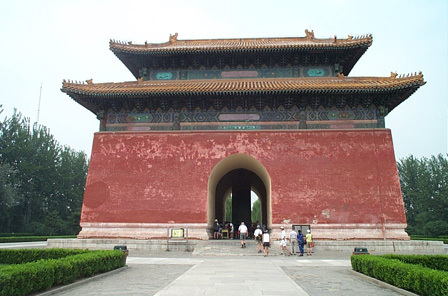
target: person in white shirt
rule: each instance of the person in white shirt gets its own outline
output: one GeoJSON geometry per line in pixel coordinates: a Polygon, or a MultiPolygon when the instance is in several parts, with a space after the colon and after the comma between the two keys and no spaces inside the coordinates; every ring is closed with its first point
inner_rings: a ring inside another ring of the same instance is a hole
{"type": "Polygon", "coordinates": [[[262,252],[262,237],[263,233],[261,229],[260,230],[260,225],[257,225],[257,227],[255,231],[254,232],[254,238],[256,242],[257,246],[257,252],[260,253],[262,252]]]}
{"type": "Polygon", "coordinates": [[[265,230],[262,237],[263,243],[263,249],[265,258],[267,255],[268,257],[269,252],[270,242],[270,236],[268,232],[268,230],[265,230]]]}
{"type": "Polygon", "coordinates": [[[289,235],[290,245],[291,243],[291,252],[293,255],[297,252],[295,252],[297,244],[297,233],[294,229],[294,225],[289,235]]]}
{"type": "Polygon", "coordinates": [[[248,229],[244,222],[241,222],[241,224],[238,229],[238,230],[240,234],[241,243],[241,247],[244,248],[246,247],[246,241],[248,229]]]}
{"type": "Polygon", "coordinates": [[[286,238],[286,234],[285,230],[283,226],[281,226],[281,240],[280,244],[281,254],[282,256],[284,253],[284,249],[288,252],[288,256],[292,255],[291,254],[287,247],[286,238]]]}

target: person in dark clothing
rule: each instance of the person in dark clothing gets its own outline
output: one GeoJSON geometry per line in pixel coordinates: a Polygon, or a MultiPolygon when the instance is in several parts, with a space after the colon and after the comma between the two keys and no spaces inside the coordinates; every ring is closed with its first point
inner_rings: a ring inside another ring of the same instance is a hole
{"type": "Polygon", "coordinates": [[[297,256],[303,256],[304,252],[304,237],[301,230],[299,229],[298,231],[297,238],[299,249],[300,254],[297,256]]]}

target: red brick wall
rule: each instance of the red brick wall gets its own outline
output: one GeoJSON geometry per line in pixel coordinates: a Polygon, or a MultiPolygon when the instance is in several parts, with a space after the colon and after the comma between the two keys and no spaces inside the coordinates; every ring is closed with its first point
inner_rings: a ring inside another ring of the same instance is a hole
{"type": "Polygon", "coordinates": [[[165,223],[207,223],[207,185],[210,172],[217,163],[227,156],[237,153],[247,154],[258,160],[266,169],[271,179],[272,224],[279,224],[289,218],[291,224],[310,224],[314,222],[319,224],[362,223],[381,223],[386,219],[388,223],[406,223],[404,210],[390,130],[315,130],[311,131],[183,132],[127,132],[117,133],[107,132],[95,134],[85,194],[81,222],[165,223]]]}

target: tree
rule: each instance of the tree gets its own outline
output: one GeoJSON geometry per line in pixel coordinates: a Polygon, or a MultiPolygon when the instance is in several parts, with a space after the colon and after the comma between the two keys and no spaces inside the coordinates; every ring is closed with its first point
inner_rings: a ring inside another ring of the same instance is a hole
{"type": "MultiPolygon", "coordinates": [[[[15,110],[13,116],[0,122],[0,204],[0,222],[1,232],[33,232],[42,234],[52,229],[45,220],[52,213],[57,212],[61,221],[67,221],[72,213],[80,212],[87,171],[87,158],[84,152],[76,152],[68,147],[62,147],[46,127],[37,124],[31,125],[29,118],[24,118],[15,110]]],[[[71,223],[59,223],[60,232],[67,233],[72,233],[71,223]]]]}
{"type": "Polygon", "coordinates": [[[71,232],[69,234],[75,235],[79,233],[81,229],[80,224],[80,222],[81,212],[72,212],[69,217],[67,221],[69,225],[68,226],[71,232]]]}
{"type": "Polygon", "coordinates": [[[12,214],[16,206],[20,204],[21,200],[18,190],[18,185],[16,181],[16,175],[17,171],[8,164],[0,163],[0,229],[7,229],[11,228],[12,218],[12,214]]]}
{"type": "Polygon", "coordinates": [[[50,236],[55,234],[59,234],[62,227],[62,221],[57,211],[52,211],[48,213],[45,219],[45,225],[48,227],[49,233],[50,236]]]}
{"type": "Polygon", "coordinates": [[[408,225],[408,232],[411,234],[420,234],[433,235],[448,234],[446,228],[446,224],[448,220],[448,159],[440,155],[427,158],[417,159],[411,156],[400,160],[397,164],[408,225]]]}
{"type": "MultiPolygon", "coordinates": [[[[251,218],[252,222],[256,222],[257,221],[261,223],[261,203],[259,199],[258,199],[253,203],[251,211],[251,218]]],[[[225,217],[226,221],[232,221],[232,195],[230,194],[225,203],[225,217]]]]}
{"type": "Polygon", "coordinates": [[[260,224],[261,222],[261,204],[260,199],[257,199],[253,204],[252,206],[251,217],[252,222],[256,222],[257,220],[260,224]]]}
{"type": "Polygon", "coordinates": [[[226,221],[232,221],[232,194],[230,194],[226,200],[225,205],[225,217],[226,221]]]}

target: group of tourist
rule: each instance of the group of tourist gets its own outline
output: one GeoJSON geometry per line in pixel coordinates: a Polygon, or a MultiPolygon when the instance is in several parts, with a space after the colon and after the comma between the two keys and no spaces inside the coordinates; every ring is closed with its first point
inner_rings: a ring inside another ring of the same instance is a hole
{"type": "MultiPolygon", "coordinates": [[[[305,244],[307,249],[307,256],[311,256],[313,244],[311,231],[308,229],[305,236],[299,228],[297,233],[293,227],[287,238],[285,229],[282,225],[281,227],[280,254],[289,256],[297,254],[300,256],[304,256],[304,250],[305,244]],[[288,240],[291,247],[291,251],[287,248],[288,240]]],[[[268,229],[263,225],[263,230],[259,224],[255,228],[253,236],[257,246],[257,253],[263,253],[265,257],[269,255],[270,241],[270,235],[268,229]]],[[[235,235],[234,226],[231,222],[225,222],[224,224],[220,224],[216,218],[213,227],[214,235],[214,239],[222,238],[222,233],[223,229],[227,229],[231,239],[233,239],[235,235]]],[[[244,222],[241,222],[238,228],[238,233],[236,238],[240,238],[241,242],[241,248],[246,248],[246,240],[250,235],[250,230],[244,222]]]]}
{"type": "MultiPolygon", "coordinates": [[[[248,225],[243,222],[242,221],[239,225],[238,229],[235,229],[234,224],[231,222],[227,221],[223,223],[219,223],[219,222],[218,218],[214,220],[213,229],[213,238],[216,239],[222,239],[223,237],[223,232],[227,230],[228,236],[225,238],[234,239],[240,239],[241,237],[241,231],[240,226],[246,234],[245,238],[251,238],[252,236],[253,230],[256,229],[257,225],[259,225],[258,222],[253,223],[248,225]],[[244,225],[244,227],[241,227],[241,225],[244,225]]],[[[264,224],[262,227],[264,230],[266,227],[264,224]]]]}
{"type": "Polygon", "coordinates": [[[280,243],[281,254],[284,254],[284,250],[288,251],[288,256],[298,254],[298,256],[303,256],[304,252],[304,247],[306,244],[307,251],[307,255],[311,256],[312,252],[313,244],[311,231],[308,229],[306,235],[302,234],[302,231],[299,229],[297,234],[293,226],[288,239],[290,243],[291,247],[291,252],[287,247],[287,243],[286,232],[283,226],[281,228],[281,245],[280,243]]]}
{"type": "MultiPolygon", "coordinates": [[[[299,256],[303,256],[304,252],[304,247],[306,244],[307,250],[307,256],[311,256],[313,252],[313,238],[309,229],[307,230],[307,234],[304,236],[301,229],[298,233],[293,228],[289,234],[289,238],[286,237],[285,227],[281,226],[280,255],[286,254],[289,256],[295,255],[297,249],[299,256]],[[290,252],[287,246],[288,239],[291,245],[291,250],[290,252]]],[[[263,253],[265,257],[269,255],[269,250],[271,241],[268,229],[261,230],[259,224],[254,232],[254,238],[257,245],[257,252],[259,253],[263,252],[263,253]],[[263,251],[261,249],[263,246],[263,251]]],[[[247,243],[244,241],[244,247],[247,243]]],[[[241,241],[242,246],[243,245],[243,241],[241,241]]]]}
{"type": "MultiPolygon", "coordinates": [[[[307,255],[311,256],[313,244],[311,231],[308,228],[306,236],[303,235],[301,230],[295,231],[293,226],[288,239],[286,236],[286,232],[284,227],[282,225],[281,230],[280,253],[282,255],[287,253],[288,256],[296,254],[297,246],[298,248],[298,256],[303,256],[304,252],[304,247],[306,244],[307,250],[307,255]],[[289,240],[291,247],[291,252],[287,246],[287,240],[289,240]]],[[[269,255],[270,241],[270,236],[268,231],[266,228],[263,232],[258,225],[257,228],[254,232],[254,236],[257,246],[257,252],[261,254],[261,247],[263,247],[263,252],[265,257],[269,255]]]]}
{"type": "Polygon", "coordinates": [[[257,246],[257,252],[259,253],[263,252],[264,254],[265,258],[269,253],[270,241],[270,237],[269,233],[267,229],[262,230],[258,224],[255,231],[254,232],[254,238],[256,242],[257,246]],[[263,251],[262,250],[263,247],[263,251]]]}
{"type": "Polygon", "coordinates": [[[229,238],[233,239],[234,237],[234,227],[233,223],[228,221],[224,222],[224,224],[220,224],[218,221],[218,219],[215,219],[213,227],[214,236],[213,237],[214,239],[218,239],[223,238],[223,230],[227,230],[227,232],[229,235],[228,239],[229,238]]]}

